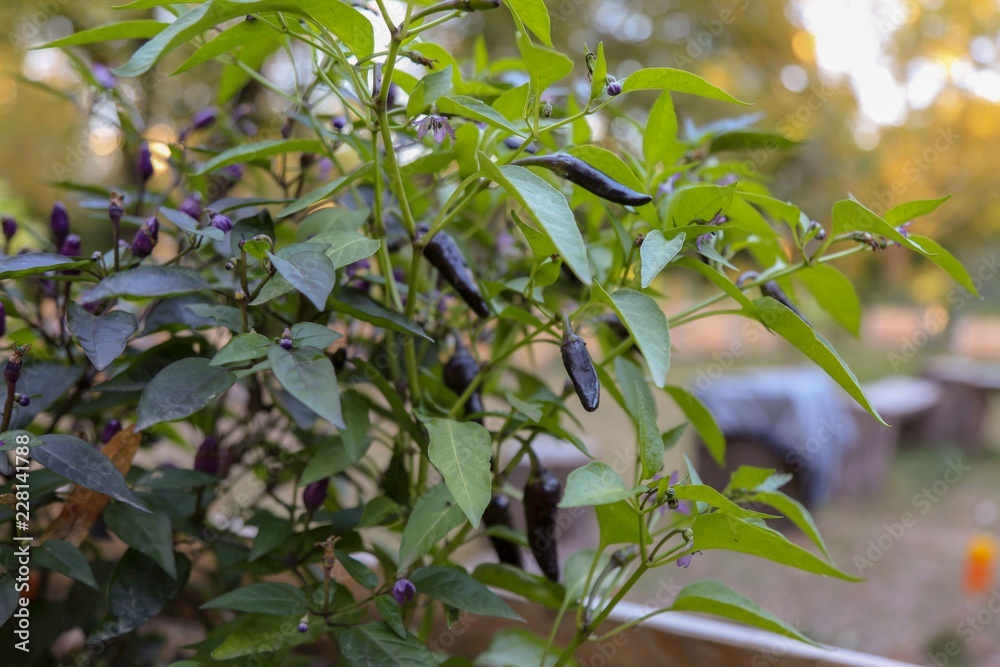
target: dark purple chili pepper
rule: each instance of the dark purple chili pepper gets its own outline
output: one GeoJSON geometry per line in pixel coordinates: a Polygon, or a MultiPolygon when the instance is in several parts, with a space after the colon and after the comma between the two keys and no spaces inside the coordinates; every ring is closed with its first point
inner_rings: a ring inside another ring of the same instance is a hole
{"type": "MultiPolygon", "coordinates": [[[[759,286],[763,296],[772,298],[785,306],[799,317],[807,324],[811,325],[808,321],[790,299],[777,282],[773,281],[767,281],[759,286]]],[[[749,271],[740,275],[736,282],[736,286],[741,288],[749,281],[758,278],[759,274],[753,271],[749,271]]]]}
{"type": "Polygon", "coordinates": [[[152,157],[148,142],[145,141],[141,143],[136,164],[136,173],[141,183],[145,183],[154,173],[154,169],[152,161],[152,157]]]}
{"type": "Polygon", "coordinates": [[[12,216],[3,216],[2,221],[2,231],[5,238],[9,241],[16,233],[18,229],[18,223],[12,216]]]}
{"type": "MultiPolygon", "coordinates": [[[[513,529],[513,523],[510,510],[510,499],[505,495],[499,493],[494,494],[483,515],[483,522],[488,527],[504,527],[513,529]]],[[[490,536],[490,540],[497,555],[499,562],[523,569],[523,563],[519,546],[514,542],[500,537],[490,536]]]]}
{"type": "MultiPolygon", "coordinates": [[[[445,365],[443,371],[443,378],[447,387],[460,396],[465,392],[479,372],[479,365],[466,347],[462,343],[456,336],[456,345],[455,354],[445,365]]],[[[479,391],[474,391],[465,402],[465,409],[466,415],[484,413],[484,408],[479,391]]],[[[480,424],[482,419],[476,419],[480,424]]]]}
{"type": "Polygon", "coordinates": [[[112,419],[104,427],[100,435],[100,439],[103,444],[107,444],[114,436],[122,430],[122,425],[120,421],[116,419],[112,419]]]}
{"type": "Polygon", "coordinates": [[[303,491],[303,503],[305,507],[309,512],[313,512],[322,506],[327,497],[329,478],[324,479],[308,484],[303,491]]]}
{"type": "Polygon", "coordinates": [[[559,502],[562,494],[561,486],[554,474],[532,457],[532,471],[524,488],[523,499],[528,541],[533,555],[543,574],[552,581],[559,581],[559,571],[556,516],[559,502]]]}
{"type": "Polygon", "coordinates": [[[131,245],[131,251],[133,256],[140,259],[147,257],[151,254],[157,243],[158,239],[158,223],[155,218],[151,218],[144,223],[137,231],[131,245]]]}
{"type": "Polygon", "coordinates": [[[574,333],[568,317],[564,314],[565,324],[561,354],[564,367],[585,410],[589,412],[595,411],[598,407],[600,399],[600,383],[585,341],[582,337],[574,333]]]}
{"type": "Polygon", "coordinates": [[[181,203],[178,208],[182,212],[196,220],[200,218],[202,211],[202,198],[200,193],[196,192],[187,196],[181,203]]]}
{"type": "Polygon", "coordinates": [[[625,205],[641,206],[652,202],[652,196],[635,191],[620,183],[578,158],[567,153],[557,153],[551,155],[526,157],[514,161],[513,164],[524,166],[536,166],[548,169],[557,175],[608,201],[625,205]]]}
{"type": "Polygon", "coordinates": [[[219,447],[216,438],[209,436],[204,439],[197,452],[194,463],[194,470],[213,475],[217,475],[219,471],[219,447]]]}
{"type": "Polygon", "coordinates": [[[69,234],[70,228],[70,222],[67,210],[62,201],[57,201],[53,207],[50,216],[50,227],[57,247],[61,247],[63,242],[69,234]]]}
{"type": "MultiPolygon", "coordinates": [[[[444,232],[439,232],[426,243],[423,252],[424,257],[438,270],[444,280],[452,286],[477,315],[484,318],[489,316],[489,308],[469,270],[466,261],[457,244],[451,236],[444,232]]],[[[428,225],[420,225],[417,230],[419,237],[425,235],[429,230],[428,225]]]]}
{"type": "Polygon", "coordinates": [[[82,251],[82,241],[80,236],[76,234],[68,234],[60,245],[59,254],[69,257],[77,257],[81,255],[82,251]]]}

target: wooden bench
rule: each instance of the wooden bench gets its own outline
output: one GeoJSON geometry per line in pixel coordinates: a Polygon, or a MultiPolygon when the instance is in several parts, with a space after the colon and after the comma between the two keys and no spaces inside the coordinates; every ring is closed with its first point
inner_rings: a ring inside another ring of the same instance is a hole
{"type": "Polygon", "coordinates": [[[971,453],[981,452],[985,444],[984,429],[991,395],[1000,390],[1000,364],[963,357],[946,356],[931,358],[923,369],[923,377],[938,383],[942,389],[940,399],[923,424],[921,436],[925,441],[933,443],[951,442],[971,453]]]}

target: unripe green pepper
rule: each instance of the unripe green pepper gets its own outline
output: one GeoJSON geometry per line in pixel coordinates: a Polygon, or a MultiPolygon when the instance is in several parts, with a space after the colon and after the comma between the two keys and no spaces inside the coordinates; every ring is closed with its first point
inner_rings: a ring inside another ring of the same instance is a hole
{"type": "Polygon", "coordinates": [[[540,569],[547,578],[553,581],[559,581],[559,566],[557,544],[557,530],[556,519],[557,507],[562,495],[561,485],[555,475],[533,458],[532,463],[533,467],[523,492],[523,499],[528,541],[533,555],[540,569]]]}
{"type": "Polygon", "coordinates": [[[514,161],[514,165],[542,167],[604,199],[619,204],[637,206],[645,205],[653,201],[651,196],[631,189],[573,155],[562,153],[549,155],[525,157],[514,161]]]}

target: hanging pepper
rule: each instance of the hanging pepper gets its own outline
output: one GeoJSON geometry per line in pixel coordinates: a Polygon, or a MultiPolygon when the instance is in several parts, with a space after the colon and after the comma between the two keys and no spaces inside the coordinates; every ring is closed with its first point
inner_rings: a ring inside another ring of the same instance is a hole
{"type": "Polygon", "coordinates": [[[564,367],[585,410],[592,412],[596,410],[599,404],[600,396],[600,386],[598,376],[585,342],[583,338],[574,333],[568,316],[563,315],[565,325],[561,353],[564,367]]]}
{"type": "Polygon", "coordinates": [[[528,540],[533,556],[544,575],[552,581],[559,581],[559,567],[557,545],[557,528],[556,521],[557,507],[562,495],[561,485],[553,473],[539,463],[532,453],[532,469],[523,492],[523,500],[528,540]]]}
{"type": "MultiPolygon", "coordinates": [[[[452,286],[477,315],[484,318],[489,316],[489,308],[469,270],[466,261],[457,244],[451,236],[444,232],[439,232],[426,243],[423,252],[424,257],[440,272],[442,278],[452,286]]],[[[430,229],[425,223],[417,228],[418,235],[422,238],[430,229]]]]}
{"type": "MultiPolygon", "coordinates": [[[[483,522],[488,527],[504,527],[514,529],[510,509],[510,499],[505,495],[498,493],[494,494],[483,515],[483,522]]],[[[497,554],[499,562],[511,565],[523,569],[523,564],[520,549],[516,543],[501,537],[490,536],[490,540],[497,554]]]]}
{"type": "MultiPolygon", "coordinates": [[[[443,378],[446,386],[458,395],[462,395],[473,381],[479,371],[479,366],[471,354],[456,335],[456,345],[455,354],[445,365],[443,371],[443,378]]],[[[479,391],[474,391],[468,398],[465,404],[465,414],[478,414],[484,412],[484,408],[479,391]]],[[[482,419],[476,419],[480,424],[482,419]]]]}
{"type": "Polygon", "coordinates": [[[526,157],[513,161],[514,165],[542,167],[600,197],[614,203],[637,206],[645,205],[653,201],[651,196],[631,189],[573,155],[562,153],[550,154],[552,155],[526,157]]]}

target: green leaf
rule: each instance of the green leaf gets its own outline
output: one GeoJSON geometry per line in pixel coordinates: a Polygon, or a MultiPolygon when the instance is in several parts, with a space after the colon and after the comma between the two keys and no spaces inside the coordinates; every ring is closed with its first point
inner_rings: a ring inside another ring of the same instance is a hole
{"type": "Polygon", "coordinates": [[[680,92],[737,104],[748,104],[742,102],[698,76],[683,70],[668,68],[645,68],[634,72],[622,82],[622,94],[643,90],[659,90],[680,92]]]}
{"type": "Polygon", "coordinates": [[[293,343],[300,347],[312,347],[323,350],[344,336],[324,325],[311,322],[300,322],[293,325],[290,330],[292,337],[293,343]]]}
{"type": "Polygon", "coordinates": [[[598,100],[605,92],[607,79],[607,64],[604,52],[603,42],[599,42],[597,47],[591,80],[590,101],[598,100]]]}
{"type": "Polygon", "coordinates": [[[860,581],[861,579],[845,573],[808,551],[789,541],[781,534],[771,529],[721,513],[711,513],[696,515],[692,528],[694,532],[694,549],[699,550],[722,549],[765,558],[781,564],[822,575],[832,576],[850,581],[860,581]]]}
{"type": "Polygon", "coordinates": [[[274,32],[267,24],[261,21],[251,21],[245,20],[226,29],[219,35],[201,45],[183,64],[174,71],[172,75],[178,75],[208,61],[230,52],[246,44],[270,37],[274,32]]]}
{"type": "Polygon", "coordinates": [[[126,64],[113,71],[120,77],[135,77],[146,73],[169,52],[203,32],[226,21],[250,14],[269,11],[286,11],[311,19],[340,38],[356,57],[362,58],[371,55],[374,50],[373,27],[366,17],[346,3],[318,0],[213,0],[204,3],[182,15],[135,52],[126,64]]]}
{"type": "Polygon", "coordinates": [[[318,234],[309,239],[308,243],[326,245],[325,253],[336,270],[355,262],[372,256],[377,252],[381,244],[379,240],[369,238],[353,230],[337,229],[318,234]]]}
{"type": "Polygon", "coordinates": [[[440,97],[436,103],[438,111],[442,114],[458,116],[472,120],[482,122],[510,133],[523,136],[523,132],[513,125],[505,118],[492,108],[475,98],[462,95],[440,97]]]}
{"type": "Polygon", "coordinates": [[[551,22],[547,8],[543,0],[508,0],[504,3],[523,25],[536,35],[541,42],[550,47],[553,45],[550,34],[551,22]]]}
{"type": "Polygon", "coordinates": [[[766,504],[774,508],[793,523],[816,544],[828,560],[832,560],[826,545],[810,513],[801,503],[779,491],[759,491],[754,494],[743,499],[745,502],[766,504]]]}
{"type": "Polygon", "coordinates": [[[68,36],[34,48],[38,49],[57,48],[90,44],[117,40],[136,39],[146,39],[154,37],[166,28],[169,23],[152,20],[136,20],[132,21],[112,22],[101,26],[76,32],[68,36]]]}
{"type": "Polygon", "coordinates": [[[671,196],[665,217],[671,226],[680,227],[695,222],[705,223],[712,220],[717,214],[726,213],[732,204],[736,192],[737,182],[726,186],[705,184],[681,187],[671,196]]]}
{"type": "Polygon", "coordinates": [[[287,544],[294,534],[292,522],[285,518],[277,517],[266,511],[258,510],[249,523],[258,529],[249,554],[247,558],[248,562],[253,562],[270,553],[279,547],[287,544]]]}
{"type": "Polygon", "coordinates": [[[71,333],[75,335],[88,358],[99,372],[104,370],[124,352],[128,340],[138,329],[136,318],[132,313],[120,310],[113,311],[100,316],[95,316],[77,304],[70,301],[68,305],[67,325],[71,333]]]}
{"type": "Polygon", "coordinates": [[[537,46],[531,43],[526,35],[522,34],[517,36],[517,44],[529,74],[532,91],[539,97],[554,83],[562,79],[571,73],[573,68],[573,62],[565,55],[555,49],[537,46]]]}
{"type": "Polygon", "coordinates": [[[474,527],[478,527],[483,513],[491,498],[491,487],[490,460],[492,456],[492,441],[489,431],[480,424],[473,422],[459,422],[449,419],[433,419],[425,423],[429,436],[428,457],[441,473],[454,499],[462,509],[474,527]]]}
{"type": "Polygon", "coordinates": [[[497,596],[482,584],[469,575],[466,571],[457,567],[429,566],[414,570],[409,578],[415,586],[418,592],[443,602],[447,605],[479,615],[500,617],[515,620],[524,620],[497,596]]]}
{"type": "Polygon", "coordinates": [[[380,304],[372,299],[367,295],[352,288],[346,288],[340,290],[331,303],[333,310],[362,321],[400,333],[413,335],[434,342],[422,329],[419,325],[407,319],[403,315],[380,304]]]}
{"type": "Polygon", "coordinates": [[[273,342],[265,336],[255,333],[245,333],[233,337],[213,358],[210,363],[211,366],[220,366],[233,363],[243,363],[265,357],[273,342]]]}
{"type": "Polygon", "coordinates": [[[15,278],[57,270],[85,268],[91,264],[91,260],[74,260],[68,257],[52,253],[36,252],[11,256],[0,261],[0,280],[15,278]]]}
{"type": "Polygon", "coordinates": [[[726,151],[744,151],[754,149],[764,149],[771,151],[785,150],[795,147],[800,143],[776,133],[754,130],[734,130],[718,133],[712,137],[709,147],[709,153],[716,153],[726,151]]]}
{"type": "Polygon", "coordinates": [[[200,227],[198,221],[184,213],[180,211],[167,208],[160,208],[158,212],[170,222],[186,233],[209,238],[216,241],[223,241],[225,238],[225,233],[221,230],[215,227],[211,226],[200,227]]]}
{"type": "Polygon", "coordinates": [[[791,626],[755,605],[752,601],[736,593],[722,583],[706,579],[684,587],[675,599],[671,611],[685,611],[711,614],[746,624],[812,644],[814,643],[791,626]]]}
{"type": "Polygon", "coordinates": [[[840,325],[855,336],[859,338],[862,311],[860,302],[854,286],[850,279],[833,267],[826,264],[816,263],[796,273],[795,278],[799,280],[822,308],[840,325]]]}
{"type": "Polygon", "coordinates": [[[752,319],[760,320],[760,315],[754,302],[749,299],[742,290],[735,285],[726,275],[698,260],[688,257],[681,257],[674,264],[688,269],[700,274],[712,282],[742,306],[745,315],[752,319]]]}
{"type": "Polygon", "coordinates": [[[382,621],[363,625],[353,626],[343,630],[337,637],[341,655],[349,667],[437,667],[438,664],[433,655],[416,636],[408,633],[405,639],[398,636],[390,626],[382,621]]]}
{"type": "Polygon", "coordinates": [[[678,140],[678,123],[671,94],[665,91],[659,97],[650,110],[643,136],[643,150],[647,170],[652,171],[652,167],[661,161],[666,168],[673,166],[684,153],[685,148],[678,140]]]}
{"type": "Polygon", "coordinates": [[[131,547],[148,556],[154,561],[172,578],[177,578],[174,552],[173,533],[169,517],[161,512],[140,512],[128,506],[112,503],[106,507],[103,515],[110,530],[131,547]]]}
{"type": "Polygon", "coordinates": [[[331,197],[339,191],[370,170],[372,163],[368,162],[360,166],[353,171],[311,191],[292,204],[280,211],[275,217],[284,218],[295,214],[331,197]]]}
{"type": "Polygon", "coordinates": [[[720,512],[740,518],[781,518],[759,512],[748,510],[736,504],[713,488],[705,485],[697,484],[684,484],[673,487],[676,498],[696,501],[717,508],[720,512]]]}
{"type": "Polygon", "coordinates": [[[522,206],[530,212],[536,221],[547,234],[567,264],[584,284],[591,285],[592,277],[587,249],[573,214],[563,195],[545,180],[523,167],[510,165],[499,167],[483,153],[479,153],[480,165],[485,175],[499,184],[522,206]]]}
{"type": "Polygon", "coordinates": [[[482,563],[476,567],[473,573],[473,577],[482,584],[506,590],[521,596],[528,600],[554,610],[559,610],[566,595],[563,586],[540,575],[527,572],[521,568],[503,563],[482,563]]]}
{"type": "Polygon", "coordinates": [[[645,186],[625,161],[613,152],[595,145],[584,145],[572,148],[567,152],[576,157],[615,180],[629,188],[641,193],[645,193],[645,186]]]}
{"type": "Polygon", "coordinates": [[[637,410],[636,419],[638,427],[638,441],[639,459],[641,463],[643,481],[651,478],[663,467],[663,443],[655,415],[643,391],[637,389],[635,396],[637,400],[637,410]]]}
{"type": "Polygon", "coordinates": [[[268,252],[268,257],[281,276],[298,291],[308,298],[318,311],[325,311],[326,302],[336,283],[335,269],[327,256],[320,250],[321,246],[307,243],[287,246],[279,250],[279,255],[268,252]]]}
{"type": "Polygon", "coordinates": [[[338,430],[345,451],[352,462],[360,460],[366,453],[370,443],[369,435],[370,425],[368,399],[363,395],[355,391],[348,391],[341,397],[342,411],[344,415],[345,428],[338,430]]]}
{"type": "Polygon", "coordinates": [[[271,661],[281,661],[287,654],[287,650],[299,645],[315,643],[329,630],[324,622],[313,622],[306,633],[298,633],[295,628],[303,616],[250,614],[243,615],[214,629],[206,640],[190,647],[210,651],[211,661],[203,658],[196,665],[200,667],[220,661],[231,661],[242,660],[230,664],[250,665],[262,660],[262,656],[276,656],[271,661]]]}
{"type": "Polygon", "coordinates": [[[465,520],[465,515],[462,509],[455,501],[446,485],[442,483],[435,486],[418,498],[404,528],[400,545],[399,558],[399,571],[405,571],[420,558],[429,552],[434,545],[465,520]]]}
{"type": "Polygon", "coordinates": [[[614,544],[640,544],[640,529],[645,533],[645,543],[650,543],[649,533],[642,515],[627,501],[623,500],[615,503],[600,505],[595,507],[600,533],[600,543],[602,548],[614,544]]]}
{"type": "MultiPolygon", "coordinates": [[[[529,630],[515,627],[507,627],[499,630],[494,634],[489,648],[476,659],[474,667],[524,667],[529,666],[554,667],[560,660],[562,651],[556,646],[549,647],[547,640],[529,630]],[[543,664],[543,656],[546,656],[543,664]]],[[[567,667],[578,667],[577,661],[571,657],[561,664],[567,667]]]]}
{"type": "Polygon", "coordinates": [[[237,146],[221,153],[202,165],[193,175],[203,175],[237,163],[247,163],[275,155],[291,153],[325,153],[325,145],[317,139],[280,139],[266,141],[254,142],[237,146]]]}
{"type": "Polygon", "coordinates": [[[564,495],[558,506],[564,508],[604,505],[627,499],[635,495],[636,491],[627,489],[621,477],[608,465],[599,461],[593,461],[575,470],[569,474],[564,495]]]}
{"type": "Polygon", "coordinates": [[[139,400],[136,429],[140,431],[162,422],[180,420],[199,411],[234,385],[237,378],[225,369],[211,366],[208,359],[197,357],[176,361],[159,372],[145,387],[139,400]]]}
{"type": "Polygon", "coordinates": [[[653,383],[658,387],[664,387],[670,364],[670,335],[667,319],[654,300],[640,292],[627,289],[620,289],[609,295],[600,285],[595,284],[592,297],[597,301],[609,305],[619,317],[642,353],[649,368],[653,383]]]}
{"type": "Polygon", "coordinates": [[[694,394],[679,386],[667,386],[665,389],[685,415],[698,433],[712,457],[720,466],[724,466],[725,453],[726,447],[725,437],[714,418],[704,405],[694,394]]]}
{"type": "Polygon", "coordinates": [[[874,235],[886,237],[904,246],[921,254],[927,255],[931,254],[910,238],[905,237],[894,227],[858,202],[851,200],[842,200],[835,203],[832,210],[832,232],[834,236],[856,231],[868,232],[874,235]]]}
{"type": "Polygon", "coordinates": [[[373,590],[378,584],[378,578],[375,573],[359,560],[355,559],[345,552],[341,550],[337,549],[335,553],[336,558],[352,578],[363,587],[369,590],[373,590]]]}
{"type": "Polygon", "coordinates": [[[396,634],[400,638],[405,639],[409,636],[402,616],[402,611],[400,605],[390,595],[381,595],[376,597],[374,601],[376,609],[383,620],[396,634]]]}
{"type": "Polygon", "coordinates": [[[190,562],[183,556],[177,553],[175,560],[176,578],[171,577],[149,557],[130,547],[120,559],[112,575],[108,590],[108,613],[90,635],[87,641],[93,645],[105,644],[114,638],[136,630],[157,614],[185,588],[190,571],[190,562]]]}
{"type": "Polygon", "coordinates": [[[58,475],[78,485],[104,494],[145,512],[149,512],[127,486],[124,478],[108,457],[88,443],[75,437],[61,434],[47,434],[38,437],[42,444],[32,448],[31,455],[34,460],[58,475]]]}
{"type": "Polygon", "coordinates": [[[669,240],[665,238],[662,232],[658,230],[652,230],[645,237],[640,248],[641,270],[641,285],[644,289],[648,287],[660,272],[683,248],[686,234],[682,233],[669,240]]]}
{"type": "Polygon", "coordinates": [[[426,111],[440,98],[449,93],[452,87],[452,77],[453,67],[449,65],[437,71],[432,72],[424,76],[410,94],[407,104],[407,117],[413,118],[426,111]]]}
{"type": "Polygon", "coordinates": [[[78,302],[83,303],[99,301],[116,297],[128,297],[141,298],[170,296],[210,290],[210,286],[199,274],[192,270],[173,266],[164,267],[144,266],[111,275],[80,296],[78,302]]]}
{"type": "Polygon", "coordinates": [[[272,615],[300,615],[306,612],[309,599],[302,590],[289,584],[277,582],[262,582],[248,585],[222,595],[202,605],[201,609],[226,609],[272,615]]]}
{"type": "Polygon", "coordinates": [[[32,565],[61,573],[74,579],[95,590],[100,590],[89,563],[86,557],[77,546],[59,539],[49,539],[40,546],[32,551],[32,565]]]}
{"type": "Polygon", "coordinates": [[[927,258],[940,267],[958,283],[971,293],[977,297],[981,297],[972,278],[960,261],[956,259],[953,255],[936,241],[928,237],[911,233],[909,237],[918,243],[927,251],[934,254],[927,258]]]}
{"type": "Polygon", "coordinates": [[[928,215],[933,212],[944,203],[950,199],[951,195],[940,198],[907,202],[897,205],[885,212],[884,219],[890,226],[899,226],[916,218],[928,215]]]}
{"type": "Polygon", "coordinates": [[[774,299],[763,297],[754,301],[761,314],[763,323],[770,329],[780,335],[811,359],[839,384],[863,407],[882,424],[887,425],[861,388],[855,375],[846,365],[826,339],[819,334],[788,308],[774,299]]]}
{"type": "Polygon", "coordinates": [[[318,415],[333,424],[339,429],[347,428],[342,415],[340,398],[336,375],[332,362],[318,349],[309,347],[297,348],[287,351],[278,346],[272,346],[267,355],[276,378],[289,393],[318,415]]]}

